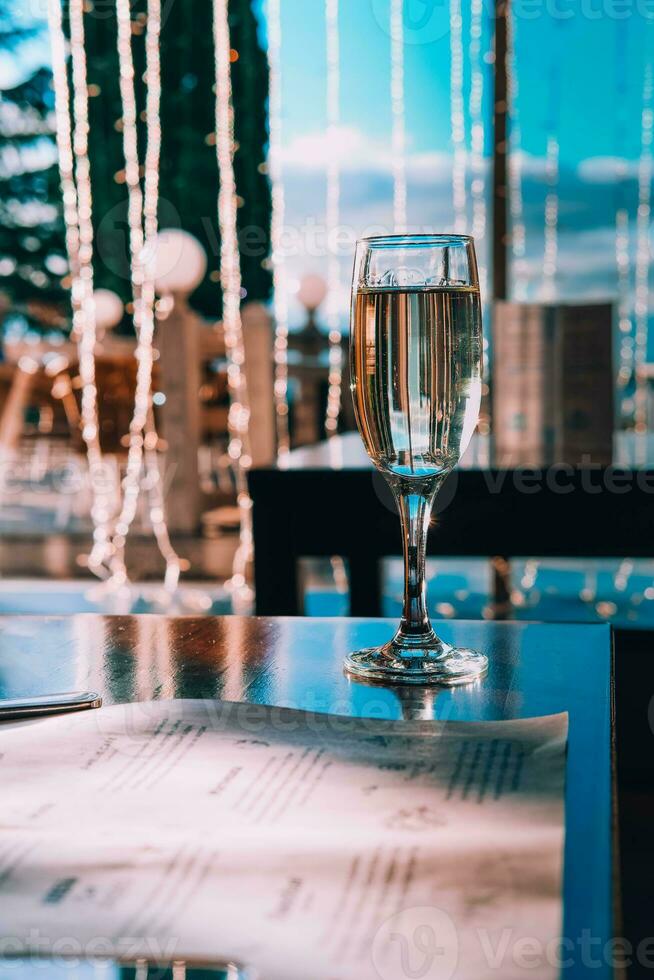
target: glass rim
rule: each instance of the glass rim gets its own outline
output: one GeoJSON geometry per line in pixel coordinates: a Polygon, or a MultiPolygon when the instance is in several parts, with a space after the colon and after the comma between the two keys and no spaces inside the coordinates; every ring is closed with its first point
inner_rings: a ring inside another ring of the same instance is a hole
{"type": "Polygon", "coordinates": [[[371,244],[383,246],[422,245],[436,245],[445,246],[449,244],[454,245],[461,245],[474,244],[474,236],[455,233],[435,233],[433,234],[401,234],[368,236],[357,239],[357,245],[366,245],[371,244]]]}

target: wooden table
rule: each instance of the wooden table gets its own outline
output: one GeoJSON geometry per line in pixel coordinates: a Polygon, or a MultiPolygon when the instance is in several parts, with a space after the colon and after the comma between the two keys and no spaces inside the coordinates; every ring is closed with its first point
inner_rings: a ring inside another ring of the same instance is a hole
{"type": "MultiPolygon", "coordinates": [[[[507,468],[493,458],[488,440],[477,436],[463,460],[444,485],[436,501],[436,516],[429,542],[430,553],[445,556],[506,557],[654,557],[654,440],[625,433],[615,438],[614,465],[577,467],[561,464],[544,467],[507,468]]],[[[393,499],[384,478],[374,470],[355,432],[316,446],[291,452],[286,465],[253,470],[250,475],[254,527],[256,606],[260,615],[298,615],[302,610],[298,564],[301,558],[340,555],[349,563],[351,615],[370,616],[381,615],[380,559],[401,553],[400,525],[393,499]]]]}
{"type": "Polygon", "coordinates": [[[394,625],[386,621],[237,618],[168,619],[156,616],[108,617],[81,615],[69,617],[7,617],[0,619],[0,698],[91,687],[101,693],[106,703],[178,697],[216,697],[354,715],[392,718],[435,717],[457,720],[509,719],[568,711],[570,720],[566,800],[566,830],[564,892],[564,934],[575,943],[576,966],[564,972],[566,977],[609,977],[609,965],[583,966],[580,944],[586,935],[593,937],[592,962],[613,934],[612,833],[612,658],[610,628],[604,625],[544,625],[478,622],[450,622],[438,624],[445,639],[481,649],[490,656],[490,675],[476,685],[435,692],[368,687],[344,677],[341,666],[344,655],[352,649],[382,641],[391,634],[394,625]]]}

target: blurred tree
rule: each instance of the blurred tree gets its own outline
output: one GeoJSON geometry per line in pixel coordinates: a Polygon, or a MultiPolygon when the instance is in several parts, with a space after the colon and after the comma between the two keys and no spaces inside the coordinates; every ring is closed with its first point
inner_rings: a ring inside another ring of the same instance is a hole
{"type": "Polygon", "coordinates": [[[54,305],[52,315],[57,318],[56,307],[66,301],[61,279],[68,273],[59,202],[60,193],[54,133],[54,100],[49,69],[43,67],[35,53],[43,34],[43,24],[31,18],[15,3],[6,1],[0,9],[0,54],[2,58],[0,74],[0,287],[21,305],[30,302],[30,309],[38,321],[40,309],[47,323],[47,310],[54,305]]]}
{"type": "MultiPolygon", "coordinates": [[[[162,133],[159,227],[181,227],[195,235],[205,247],[209,260],[206,278],[192,297],[192,304],[211,319],[221,316],[222,306],[219,276],[220,244],[217,217],[218,176],[215,147],[214,78],[215,74],[211,4],[179,0],[162,4],[163,21],[161,43],[162,85],[161,117],[162,133]]],[[[3,75],[0,69],[0,282],[15,301],[41,298],[50,303],[66,298],[60,281],[67,276],[54,133],[54,99],[49,68],[40,66],[12,88],[2,86],[3,75]]],[[[127,199],[124,175],[114,0],[87,0],[85,23],[87,46],[90,131],[89,136],[94,206],[96,286],[115,290],[127,304],[130,299],[127,199]]],[[[266,55],[259,42],[256,17],[250,0],[229,0],[237,150],[235,159],[244,286],[249,299],[268,299],[272,287],[269,265],[271,196],[266,170],[268,76],[266,55]]],[[[19,45],[40,36],[47,62],[47,24],[25,23],[17,0],[5,0],[0,15],[0,57],[8,52],[21,61],[19,45]]],[[[144,34],[147,21],[145,0],[133,0],[131,5],[137,103],[141,113],[139,151],[143,157],[145,142],[144,34]]]]}
{"type": "MultiPolygon", "coordinates": [[[[192,304],[211,319],[221,316],[222,302],[219,280],[220,244],[217,216],[218,175],[215,145],[215,110],[213,97],[215,73],[211,3],[178,0],[162,5],[161,65],[162,69],[160,196],[159,220],[160,228],[184,228],[200,240],[208,254],[207,275],[192,297],[192,304]]],[[[268,74],[266,55],[260,45],[251,0],[230,0],[230,17],[237,152],[235,158],[237,185],[240,200],[239,221],[244,286],[250,299],[268,299],[272,287],[269,267],[271,195],[266,172],[268,74]]],[[[86,20],[90,91],[90,149],[92,163],[98,285],[117,291],[125,300],[129,300],[129,276],[127,206],[121,136],[121,115],[113,4],[96,2],[92,13],[86,20]]],[[[138,108],[143,112],[146,94],[142,78],[145,67],[143,38],[147,21],[144,0],[135,0],[132,10],[138,108]]],[[[145,128],[142,114],[139,135],[141,154],[145,145],[145,128]]]]}

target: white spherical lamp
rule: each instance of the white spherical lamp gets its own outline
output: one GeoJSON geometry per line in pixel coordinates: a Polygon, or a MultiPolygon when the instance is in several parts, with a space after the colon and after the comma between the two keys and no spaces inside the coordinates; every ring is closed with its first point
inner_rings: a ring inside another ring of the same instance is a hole
{"type": "Polygon", "coordinates": [[[124,314],[124,307],[123,303],[117,294],[110,290],[101,288],[94,291],[93,295],[95,307],[96,328],[101,331],[109,330],[118,325],[122,319],[124,314]]]}
{"type": "Polygon", "coordinates": [[[159,294],[174,294],[189,295],[202,281],[206,272],[207,260],[205,250],[197,239],[189,233],[179,229],[163,229],[157,235],[152,247],[155,251],[154,258],[155,282],[156,289],[159,294]]]}
{"type": "Polygon", "coordinates": [[[297,293],[297,297],[300,303],[309,311],[314,311],[318,309],[323,302],[327,294],[328,288],[324,279],[320,276],[316,274],[307,274],[302,279],[297,293]]]}

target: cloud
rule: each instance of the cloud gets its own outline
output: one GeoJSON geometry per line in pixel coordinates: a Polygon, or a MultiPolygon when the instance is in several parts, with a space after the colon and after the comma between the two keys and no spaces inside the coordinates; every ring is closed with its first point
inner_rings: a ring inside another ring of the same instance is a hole
{"type": "Polygon", "coordinates": [[[615,181],[618,177],[627,178],[637,177],[638,171],[638,162],[615,156],[595,156],[581,161],[577,169],[579,179],[588,183],[605,183],[615,181]]]}
{"type": "Polygon", "coordinates": [[[512,165],[516,167],[522,177],[532,177],[542,179],[546,178],[547,170],[547,161],[545,156],[538,156],[530,154],[522,150],[519,150],[511,154],[510,159],[512,165]]]}
{"type": "MultiPolygon", "coordinates": [[[[615,256],[615,228],[609,225],[586,230],[573,230],[559,229],[558,248],[558,276],[575,281],[596,278],[606,287],[607,281],[611,289],[614,285],[616,273],[615,256]]],[[[522,266],[529,276],[538,280],[542,275],[544,241],[542,228],[529,228],[527,234],[528,256],[522,261],[522,266]]]]}
{"type": "MultiPolygon", "coordinates": [[[[390,175],[393,169],[393,153],[390,141],[374,139],[353,126],[340,126],[333,131],[321,130],[295,137],[282,150],[282,162],[287,171],[304,173],[317,172],[324,173],[329,163],[337,163],[343,173],[364,173],[372,175],[390,175]]],[[[451,173],[452,159],[450,153],[436,152],[407,153],[407,177],[416,181],[432,180],[451,173]]]]}
{"type": "Polygon", "coordinates": [[[282,161],[284,165],[294,170],[324,172],[328,164],[337,163],[342,169],[352,171],[385,171],[389,168],[390,154],[388,144],[368,138],[356,127],[340,126],[331,133],[326,130],[309,133],[298,136],[291,140],[283,150],[282,161]]]}
{"type": "Polygon", "coordinates": [[[435,151],[407,155],[407,179],[415,184],[432,183],[436,180],[451,179],[453,160],[452,154],[435,151]]]}
{"type": "Polygon", "coordinates": [[[7,142],[0,153],[0,177],[6,179],[27,173],[33,173],[48,169],[57,162],[57,150],[56,145],[52,139],[45,137],[39,137],[27,143],[15,145],[7,142]]]}
{"type": "Polygon", "coordinates": [[[0,91],[11,89],[28,80],[37,70],[50,64],[50,46],[46,20],[40,22],[36,21],[27,25],[36,28],[36,33],[24,40],[19,41],[13,48],[0,51],[0,91]]]}

